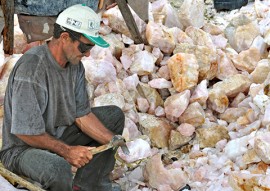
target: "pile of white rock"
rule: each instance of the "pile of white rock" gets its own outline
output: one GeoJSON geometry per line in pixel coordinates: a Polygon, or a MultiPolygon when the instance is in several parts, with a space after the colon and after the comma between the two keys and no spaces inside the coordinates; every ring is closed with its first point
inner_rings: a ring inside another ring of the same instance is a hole
{"type": "MultiPolygon", "coordinates": [[[[116,156],[118,160],[112,175],[112,179],[121,185],[123,190],[134,191],[149,191],[153,190],[166,191],[177,191],[187,185],[186,190],[190,189],[195,191],[270,190],[270,136],[269,128],[270,122],[270,67],[268,50],[270,43],[270,2],[256,0],[238,10],[217,13],[214,9],[212,0],[158,0],[151,3],[149,7],[149,22],[145,23],[132,11],[139,30],[145,40],[145,44],[134,44],[128,29],[117,5],[101,14],[103,25],[100,32],[111,45],[108,49],[94,47],[91,51],[91,56],[83,59],[88,83],[89,101],[93,107],[112,104],[118,106],[124,111],[126,118],[126,123],[123,135],[126,139],[131,155],[126,155],[119,149],[116,156]]],[[[19,56],[14,55],[3,65],[6,70],[1,76],[0,101],[4,94],[4,85],[9,70],[19,56]]]]}

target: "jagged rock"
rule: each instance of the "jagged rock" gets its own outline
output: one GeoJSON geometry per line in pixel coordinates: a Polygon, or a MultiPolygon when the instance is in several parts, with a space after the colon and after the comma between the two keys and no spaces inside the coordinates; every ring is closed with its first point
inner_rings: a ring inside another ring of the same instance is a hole
{"type": "Polygon", "coordinates": [[[193,102],[195,103],[191,103],[184,112],[179,118],[179,123],[186,123],[190,124],[195,127],[198,127],[202,125],[205,121],[205,113],[202,107],[198,102],[193,102]]]}
{"type": "Polygon", "coordinates": [[[167,54],[171,54],[173,51],[175,47],[175,40],[173,32],[167,27],[161,24],[152,22],[153,21],[149,21],[146,28],[146,38],[149,44],[155,47],[157,47],[163,52],[167,54]]]}
{"type": "Polygon", "coordinates": [[[208,107],[215,111],[219,113],[223,113],[227,108],[229,104],[229,100],[225,93],[226,92],[221,89],[213,89],[209,91],[209,97],[207,101],[208,107]]]}
{"type": "Polygon", "coordinates": [[[268,59],[262,59],[264,60],[260,60],[257,64],[256,67],[252,73],[250,74],[252,82],[255,83],[259,84],[263,83],[266,79],[270,71],[270,64],[268,59]]]}
{"type": "Polygon", "coordinates": [[[157,189],[161,191],[162,190],[178,190],[178,189],[183,187],[187,182],[187,177],[183,171],[179,168],[166,169],[162,163],[160,154],[156,154],[158,155],[154,155],[151,159],[147,161],[147,163],[145,167],[144,176],[145,178],[151,186],[152,187],[157,189]]]}
{"type": "Polygon", "coordinates": [[[184,28],[189,27],[187,26],[192,26],[200,28],[204,25],[204,9],[205,9],[203,0],[184,0],[180,1],[176,0],[170,0],[173,6],[174,7],[175,7],[178,13],[178,18],[179,16],[180,21],[184,28]]]}
{"type": "Polygon", "coordinates": [[[228,97],[233,97],[237,95],[237,94],[241,92],[245,92],[249,87],[251,84],[251,83],[250,79],[246,76],[242,74],[238,74],[231,76],[220,82],[215,83],[213,86],[214,89],[218,89],[223,90],[228,97]]]}
{"type": "Polygon", "coordinates": [[[229,177],[229,183],[234,190],[239,191],[250,191],[248,190],[265,191],[270,190],[270,183],[269,185],[270,180],[270,176],[268,175],[252,174],[237,172],[232,172],[229,177]]]}
{"type": "Polygon", "coordinates": [[[155,65],[156,59],[152,54],[145,50],[143,51],[139,51],[134,54],[134,59],[130,66],[130,71],[134,74],[136,74],[140,76],[145,75],[147,75],[153,72],[154,71],[154,67],[155,65]]]}
{"type": "Polygon", "coordinates": [[[192,137],[190,136],[186,136],[182,135],[179,131],[173,130],[172,130],[170,134],[169,143],[169,148],[170,150],[174,150],[180,148],[180,147],[186,145],[191,139],[192,141],[192,137]]]}
{"type": "Polygon", "coordinates": [[[158,118],[152,115],[147,114],[143,113],[139,113],[139,123],[143,129],[142,130],[150,139],[152,144],[151,145],[159,148],[163,148],[168,147],[168,142],[170,134],[170,131],[174,128],[166,119],[162,118],[158,118]]]}
{"type": "Polygon", "coordinates": [[[232,59],[235,67],[239,70],[244,71],[246,71],[250,73],[253,72],[259,61],[261,56],[259,50],[256,48],[252,47],[247,50],[245,50],[239,53],[240,54],[236,56],[232,59]]]}
{"type": "Polygon", "coordinates": [[[216,51],[215,49],[204,46],[194,45],[186,43],[180,43],[182,44],[177,44],[175,50],[174,49],[174,54],[181,53],[179,52],[183,53],[194,54],[198,63],[199,67],[198,72],[199,70],[199,81],[206,79],[210,80],[214,78],[216,76],[218,68],[217,61],[217,56],[216,51]]]}
{"type": "Polygon", "coordinates": [[[211,147],[215,147],[216,143],[221,140],[226,139],[228,140],[229,138],[228,131],[225,127],[221,126],[213,126],[215,127],[203,128],[199,128],[196,130],[196,134],[197,134],[196,138],[198,141],[200,145],[200,148],[211,147]]]}
{"type": "Polygon", "coordinates": [[[185,90],[193,88],[197,84],[198,80],[198,70],[199,66],[196,59],[194,55],[190,54],[182,53],[177,53],[168,60],[167,62],[173,86],[178,92],[181,92],[185,90]]]}
{"type": "Polygon", "coordinates": [[[268,132],[267,132],[263,134],[255,137],[254,144],[254,149],[257,154],[262,160],[264,162],[267,164],[270,164],[270,133],[268,132]]]}
{"type": "Polygon", "coordinates": [[[166,117],[172,121],[178,121],[178,119],[181,115],[186,109],[188,105],[190,96],[190,91],[188,90],[186,90],[180,93],[175,94],[167,98],[164,103],[165,113],[166,113],[166,117]]]}
{"type": "Polygon", "coordinates": [[[94,107],[109,105],[115,105],[122,109],[123,109],[125,105],[125,101],[123,96],[121,94],[115,93],[109,93],[107,94],[106,94],[99,96],[95,98],[94,99],[94,107]]]}
{"type": "MultiPolygon", "coordinates": [[[[147,99],[149,103],[151,108],[154,109],[159,106],[163,106],[164,103],[160,95],[157,91],[156,89],[152,88],[147,84],[143,83],[140,82],[137,87],[137,89],[139,93],[142,97],[147,99]]],[[[152,112],[154,112],[153,110],[152,112]]]]}

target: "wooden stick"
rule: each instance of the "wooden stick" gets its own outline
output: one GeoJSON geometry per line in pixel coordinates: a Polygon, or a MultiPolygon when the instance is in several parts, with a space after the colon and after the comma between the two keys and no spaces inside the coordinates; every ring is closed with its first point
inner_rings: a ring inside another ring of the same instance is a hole
{"type": "Polygon", "coordinates": [[[17,175],[11,172],[3,167],[1,163],[0,165],[0,174],[5,178],[10,181],[11,181],[15,182],[24,187],[30,190],[31,191],[46,191],[41,188],[29,182],[17,175]]]}
{"type": "Polygon", "coordinates": [[[104,4],[104,0],[99,0],[99,6],[98,4],[99,9],[102,9],[104,4]]]}
{"type": "Polygon", "coordinates": [[[92,153],[92,155],[97,154],[101,152],[105,151],[113,147],[111,144],[106,144],[95,148],[89,151],[92,153]]]}
{"type": "Polygon", "coordinates": [[[126,0],[116,0],[118,6],[126,24],[132,36],[135,43],[138,44],[144,43],[144,40],[143,40],[141,35],[139,31],[136,23],[131,12],[131,11],[128,6],[126,0]]]}
{"type": "Polygon", "coordinates": [[[1,0],[1,4],[4,16],[5,24],[3,31],[3,45],[4,45],[3,49],[5,54],[13,55],[14,37],[14,17],[15,7],[14,9],[15,1],[13,0],[1,0]]]}

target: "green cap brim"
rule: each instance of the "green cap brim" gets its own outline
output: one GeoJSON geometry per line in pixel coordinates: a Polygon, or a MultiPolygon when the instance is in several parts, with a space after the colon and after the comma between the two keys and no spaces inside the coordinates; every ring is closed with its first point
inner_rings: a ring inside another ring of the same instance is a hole
{"type": "Polygon", "coordinates": [[[96,37],[91,36],[84,34],[82,34],[92,42],[97,45],[101,47],[104,47],[105,48],[110,46],[109,43],[108,43],[102,38],[100,36],[96,37]]]}

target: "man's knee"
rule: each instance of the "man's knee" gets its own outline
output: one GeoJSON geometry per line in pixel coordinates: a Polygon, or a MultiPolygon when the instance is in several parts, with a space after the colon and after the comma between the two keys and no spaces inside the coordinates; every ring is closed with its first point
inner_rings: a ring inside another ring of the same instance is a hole
{"type": "Polygon", "coordinates": [[[60,159],[52,165],[45,167],[50,169],[50,177],[48,177],[48,181],[46,184],[50,187],[56,187],[60,185],[64,186],[62,187],[68,186],[66,187],[71,187],[72,183],[73,175],[72,176],[71,166],[66,160],[62,159],[60,159]]]}
{"type": "Polygon", "coordinates": [[[117,122],[116,128],[113,131],[113,133],[118,134],[122,134],[124,128],[125,122],[125,116],[122,110],[117,106],[112,106],[115,113],[115,117],[118,119],[117,122]]]}

